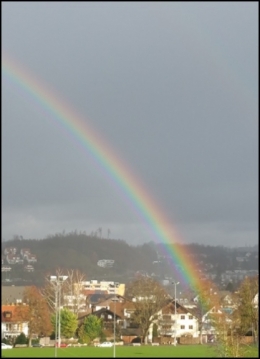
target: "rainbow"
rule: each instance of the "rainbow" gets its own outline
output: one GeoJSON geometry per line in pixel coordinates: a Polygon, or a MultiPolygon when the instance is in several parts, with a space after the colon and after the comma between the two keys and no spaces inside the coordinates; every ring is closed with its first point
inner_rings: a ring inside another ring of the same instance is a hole
{"type": "Polygon", "coordinates": [[[78,146],[94,160],[94,163],[100,167],[105,175],[112,183],[118,187],[127,201],[143,220],[160,244],[162,249],[170,258],[173,265],[182,268],[181,273],[182,281],[192,289],[195,290],[200,287],[200,281],[199,274],[196,272],[194,263],[186,249],[181,245],[177,243],[178,236],[172,225],[163,211],[146,190],[143,184],[124,162],[120,159],[111,146],[109,146],[103,138],[90,127],[86,120],[64,101],[59,98],[56,93],[41,82],[37,81],[35,77],[5,54],[2,54],[2,64],[3,78],[9,81],[28,95],[43,109],[49,114],[59,126],[63,132],[74,140],[78,146]]]}

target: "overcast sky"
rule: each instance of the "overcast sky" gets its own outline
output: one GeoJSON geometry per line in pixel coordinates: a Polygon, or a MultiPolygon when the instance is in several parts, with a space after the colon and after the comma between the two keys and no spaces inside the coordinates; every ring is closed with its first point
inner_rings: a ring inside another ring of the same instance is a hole
{"type": "MultiPolygon", "coordinates": [[[[24,68],[29,70],[38,81],[46,84],[70,107],[75,109],[103,137],[124,163],[144,185],[151,196],[165,212],[184,243],[198,242],[203,244],[233,246],[258,243],[258,34],[258,2],[105,2],[2,2],[2,51],[24,68]]],[[[3,76],[2,87],[2,238],[7,240],[19,234],[26,238],[42,238],[58,232],[84,231],[88,234],[102,228],[102,237],[107,237],[124,240],[135,245],[155,239],[142,219],[90,158],[87,153],[78,149],[75,141],[71,141],[40,106],[29,96],[3,76]]]]}

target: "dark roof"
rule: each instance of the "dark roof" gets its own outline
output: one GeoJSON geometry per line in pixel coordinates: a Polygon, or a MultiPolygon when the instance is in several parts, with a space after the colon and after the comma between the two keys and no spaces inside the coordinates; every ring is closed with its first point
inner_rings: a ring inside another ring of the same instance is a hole
{"type": "Polygon", "coordinates": [[[88,296],[88,301],[91,303],[98,303],[98,302],[106,297],[104,294],[105,293],[94,293],[96,294],[92,294],[88,296]]]}
{"type": "MultiPolygon", "coordinates": [[[[106,308],[102,308],[98,310],[93,312],[93,313],[88,314],[90,315],[90,314],[94,315],[99,316],[104,313],[106,313],[110,315],[112,315],[112,317],[114,316],[114,312],[109,310],[109,309],[106,308]]],[[[121,318],[120,316],[116,314],[116,318],[121,318]]]]}
{"type": "MultiPolygon", "coordinates": [[[[96,311],[92,311],[94,312],[92,313],[93,312],[85,314],[79,317],[78,319],[81,320],[85,319],[85,317],[87,317],[91,315],[96,315],[94,316],[100,317],[101,315],[101,314],[105,313],[112,316],[113,318],[114,316],[114,312],[109,310],[110,309],[104,308],[102,308],[96,311]]],[[[116,315],[116,319],[121,319],[121,315],[120,317],[117,313],[116,315]]]]}
{"type": "MultiPolygon", "coordinates": [[[[168,310],[173,313],[175,309],[175,301],[173,300],[172,300],[166,304],[162,309],[162,312],[164,312],[168,310]]],[[[176,301],[176,311],[179,314],[183,313],[184,314],[191,313],[191,311],[187,308],[186,308],[176,301]]],[[[164,314],[166,314],[165,312],[164,314]]]]}
{"type": "Polygon", "coordinates": [[[2,304],[7,304],[14,303],[14,304],[18,301],[16,300],[22,301],[25,288],[27,287],[25,286],[2,286],[1,300],[2,304]]]}

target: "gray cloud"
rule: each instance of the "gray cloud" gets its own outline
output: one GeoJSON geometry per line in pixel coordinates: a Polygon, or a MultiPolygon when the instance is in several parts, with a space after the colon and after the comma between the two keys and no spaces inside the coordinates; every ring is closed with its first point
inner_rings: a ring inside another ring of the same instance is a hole
{"type": "MultiPolygon", "coordinates": [[[[2,8],[2,49],[50,88],[72,108],[84,116],[85,120],[101,134],[163,209],[186,242],[220,243],[234,245],[257,242],[258,234],[258,154],[258,15],[256,3],[55,3],[30,3],[4,2],[2,8]]],[[[112,236],[140,244],[151,239],[151,234],[138,213],[125,201],[119,189],[108,181],[102,170],[94,164],[86,150],[79,150],[76,139],[68,137],[50,113],[38,105],[24,92],[9,83],[4,77],[2,95],[2,204],[3,218],[2,235],[6,240],[15,234],[41,238],[53,232],[78,229],[89,233],[99,227],[111,229],[112,236]]]]}

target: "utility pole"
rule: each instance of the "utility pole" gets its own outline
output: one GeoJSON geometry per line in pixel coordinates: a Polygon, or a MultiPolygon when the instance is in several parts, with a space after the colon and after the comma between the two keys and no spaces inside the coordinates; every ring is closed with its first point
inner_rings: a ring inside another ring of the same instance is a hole
{"type": "MultiPolygon", "coordinates": [[[[114,359],[116,356],[115,342],[116,336],[116,302],[118,299],[116,295],[115,297],[112,301],[114,301],[114,339],[113,354],[114,359]]],[[[119,284],[120,283],[116,283],[114,284],[115,292],[116,292],[116,288],[118,288],[119,284]]],[[[117,293],[115,293],[116,294],[117,296],[117,293]]]]}
{"type": "Polygon", "coordinates": [[[57,356],[57,331],[58,333],[58,347],[60,347],[61,333],[61,318],[60,314],[61,300],[61,286],[63,283],[68,277],[69,276],[50,276],[50,281],[54,287],[55,293],[55,310],[56,312],[55,316],[56,320],[55,327],[55,359],[57,356]]]}
{"type": "Polygon", "coordinates": [[[175,300],[174,298],[175,304],[174,310],[175,316],[175,333],[174,344],[176,347],[177,341],[176,337],[177,331],[177,323],[176,308],[176,286],[180,283],[178,282],[172,282],[172,284],[174,284],[175,291],[174,289],[175,296],[175,300]]]}

